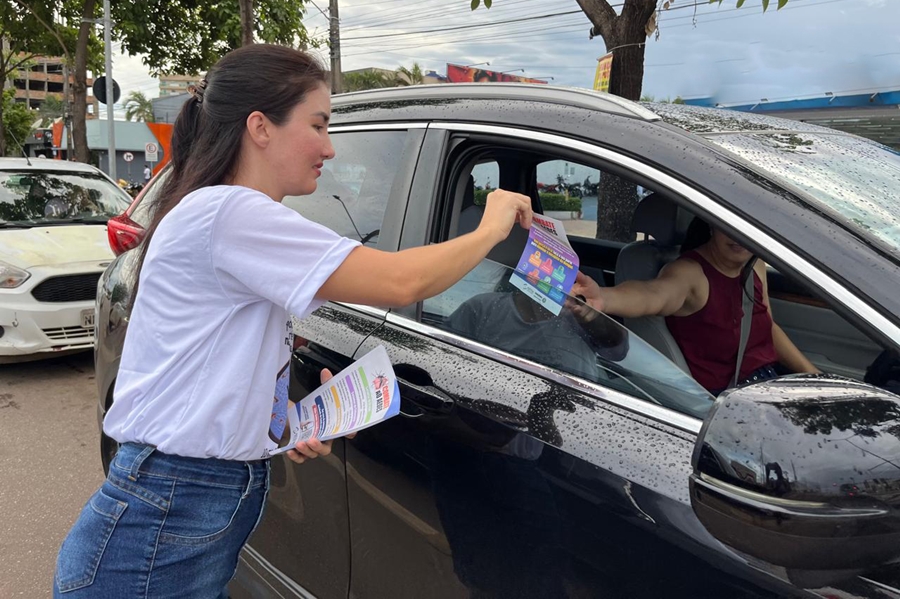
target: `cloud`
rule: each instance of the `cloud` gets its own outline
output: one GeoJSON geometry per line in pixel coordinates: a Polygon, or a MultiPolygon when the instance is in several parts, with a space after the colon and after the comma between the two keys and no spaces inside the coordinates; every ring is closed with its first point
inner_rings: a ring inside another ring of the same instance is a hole
{"type": "MultiPolygon", "coordinates": [[[[791,0],[785,9],[763,13],[757,3],[735,10],[734,0],[708,6],[700,1],[696,7],[683,0],[660,16],[660,39],[648,38],[645,61],[644,93],[660,98],[716,95],[721,101],[731,103],[753,102],[761,98],[788,98],[868,88],[900,87],[900,78],[894,66],[898,60],[896,23],[900,22],[900,1],[876,0],[791,0]]],[[[495,0],[491,9],[470,10],[468,0],[380,0],[341,0],[342,69],[346,70],[373,67],[392,69],[417,62],[424,68],[444,73],[446,63],[471,64],[490,61],[490,69],[501,71],[524,68],[526,76],[552,76],[554,84],[591,87],[597,58],[606,52],[602,38],[588,39],[589,22],[573,0],[495,0]],[[568,12],[573,14],[544,18],[538,16],[568,12]]],[[[125,93],[133,87],[155,97],[159,88],[137,57],[117,57],[114,71],[125,93]]],[[[328,20],[312,6],[305,22],[313,37],[328,39],[328,20]]],[[[315,52],[327,66],[329,60],[327,46],[315,52]]]]}

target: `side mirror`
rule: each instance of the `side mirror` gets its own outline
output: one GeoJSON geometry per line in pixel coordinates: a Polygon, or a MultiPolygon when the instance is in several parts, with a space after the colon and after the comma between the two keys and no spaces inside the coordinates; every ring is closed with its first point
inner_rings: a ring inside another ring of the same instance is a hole
{"type": "Polygon", "coordinates": [[[808,571],[858,571],[900,559],[900,396],[853,380],[827,375],[801,375],[775,379],[726,392],[717,401],[704,423],[693,455],[690,491],[693,510],[706,529],[718,540],[740,552],[784,568],[808,571]]]}

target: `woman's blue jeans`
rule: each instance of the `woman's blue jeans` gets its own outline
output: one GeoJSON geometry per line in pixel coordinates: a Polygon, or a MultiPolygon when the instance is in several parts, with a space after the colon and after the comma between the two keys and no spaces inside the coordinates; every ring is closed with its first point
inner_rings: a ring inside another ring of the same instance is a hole
{"type": "Polygon", "coordinates": [[[90,499],[64,541],[58,556],[54,585],[54,597],[75,598],[141,598],[184,597],[213,599],[227,596],[226,586],[235,573],[240,552],[261,518],[269,486],[268,459],[248,462],[190,458],[161,454],[149,445],[124,444],[112,462],[107,480],[90,499]]]}

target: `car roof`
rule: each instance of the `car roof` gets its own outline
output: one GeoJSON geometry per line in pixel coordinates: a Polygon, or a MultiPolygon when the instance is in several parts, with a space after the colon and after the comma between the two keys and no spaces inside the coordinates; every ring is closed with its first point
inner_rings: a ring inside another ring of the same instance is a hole
{"type": "Polygon", "coordinates": [[[8,170],[27,171],[33,171],[38,172],[42,171],[86,173],[95,174],[101,171],[91,165],[83,163],[77,162],[39,158],[31,158],[27,160],[24,158],[0,158],[0,171],[8,170]]]}
{"type": "Polygon", "coordinates": [[[356,104],[412,100],[439,100],[462,99],[498,101],[526,101],[538,103],[559,104],[625,116],[647,121],[660,120],[658,116],[640,104],[606,93],[587,89],[548,85],[513,83],[459,83],[410,86],[369,90],[336,95],[332,99],[332,106],[337,107],[356,104]]]}
{"type": "Polygon", "coordinates": [[[693,134],[703,136],[728,133],[778,131],[821,133],[849,135],[835,130],[803,122],[764,115],[711,107],[704,107],[673,103],[635,102],[604,92],[581,88],[550,85],[503,82],[422,85],[376,89],[340,94],[332,97],[332,106],[338,110],[356,105],[453,100],[465,100],[495,103],[499,101],[557,105],[627,117],[648,123],[663,122],[693,134]]]}

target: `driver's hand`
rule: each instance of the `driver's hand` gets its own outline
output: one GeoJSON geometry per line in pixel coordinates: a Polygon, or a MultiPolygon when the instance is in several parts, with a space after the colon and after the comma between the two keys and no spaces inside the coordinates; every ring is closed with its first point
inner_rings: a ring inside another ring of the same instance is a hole
{"type": "Polygon", "coordinates": [[[585,303],[598,312],[602,312],[604,308],[601,287],[591,278],[578,270],[575,281],[570,292],[572,296],[582,296],[585,303]]]}

